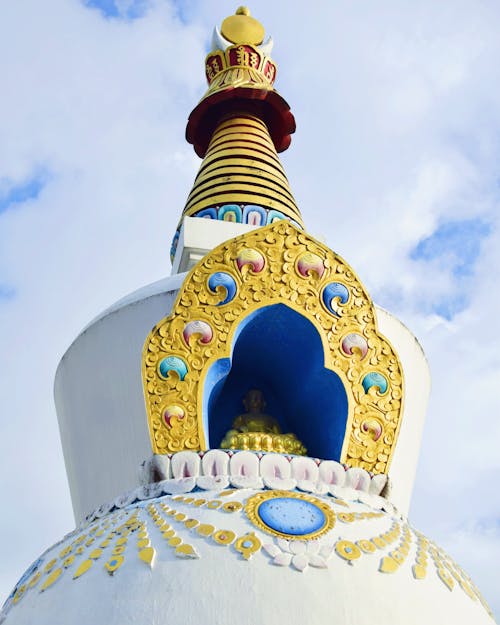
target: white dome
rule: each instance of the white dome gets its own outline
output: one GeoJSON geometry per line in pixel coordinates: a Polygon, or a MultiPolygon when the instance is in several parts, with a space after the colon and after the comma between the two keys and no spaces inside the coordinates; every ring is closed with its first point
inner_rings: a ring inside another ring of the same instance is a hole
{"type": "Polygon", "coordinates": [[[130,504],[137,492],[114,503],[122,505],[69,535],[43,555],[19,583],[2,612],[6,625],[161,624],[252,625],[277,623],[327,625],[441,625],[445,622],[492,625],[493,621],[472,582],[446,554],[408,525],[385,499],[346,488],[331,487],[327,494],[254,488],[196,491],[179,494],[161,494],[165,488],[187,490],[194,485],[182,480],[170,480],[144,488],[141,496],[157,496],[130,504]]]}

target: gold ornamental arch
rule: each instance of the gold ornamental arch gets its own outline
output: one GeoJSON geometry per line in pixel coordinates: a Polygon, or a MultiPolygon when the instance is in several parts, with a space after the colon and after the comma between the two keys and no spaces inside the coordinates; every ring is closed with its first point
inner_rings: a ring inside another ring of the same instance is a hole
{"type": "Polygon", "coordinates": [[[378,331],[373,303],[355,273],[339,256],[288,221],[282,220],[230,240],[211,251],[189,273],[179,292],[171,313],[156,325],[146,339],[143,352],[142,373],[149,429],[154,453],[172,453],[184,450],[206,450],[207,416],[203,414],[203,384],[210,366],[219,359],[231,357],[233,334],[244,319],[261,308],[277,304],[284,304],[302,315],[314,325],[322,340],[326,367],[338,375],[346,388],[349,408],[340,461],[377,473],[387,473],[397,440],[402,418],[403,378],[401,363],[390,343],[378,331]]]}

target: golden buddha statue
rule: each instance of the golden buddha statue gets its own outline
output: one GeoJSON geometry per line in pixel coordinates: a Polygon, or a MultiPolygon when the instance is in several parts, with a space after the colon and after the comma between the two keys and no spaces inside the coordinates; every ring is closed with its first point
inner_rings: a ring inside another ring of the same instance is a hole
{"type": "Polygon", "coordinates": [[[251,389],[244,397],[243,404],[247,412],[237,416],[233,422],[232,427],[225,435],[220,445],[221,449],[236,449],[283,453],[287,453],[295,455],[305,455],[307,450],[293,433],[283,433],[276,419],[264,413],[265,403],[263,393],[257,389],[251,389]]]}

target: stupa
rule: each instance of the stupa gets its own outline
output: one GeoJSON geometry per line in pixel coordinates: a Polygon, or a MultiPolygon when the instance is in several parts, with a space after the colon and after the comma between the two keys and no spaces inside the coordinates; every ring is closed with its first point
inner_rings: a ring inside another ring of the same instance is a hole
{"type": "Polygon", "coordinates": [[[233,624],[440,625],[444,622],[492,624],[492,615],[471,579],[442,549],[410,525],[407,517],[429,387],[426,359],[413,334],[389,313],[375,306],[355,271],[338,255],[308,234],[277,153],[287,149],[296,123],[288,105],[274,88],[277,67],[271,59],[272,41],[244,6],[214,30],[213,47],[205,62],[208,90],[189,117],[186,136],[203,160],[172,242],[173,275],[122,299],[89,324],[63,356],[56,375],[55,399],[77,528],[40,556],[20,579],[0,613],[0,621],[6,625],[233,624]]]}

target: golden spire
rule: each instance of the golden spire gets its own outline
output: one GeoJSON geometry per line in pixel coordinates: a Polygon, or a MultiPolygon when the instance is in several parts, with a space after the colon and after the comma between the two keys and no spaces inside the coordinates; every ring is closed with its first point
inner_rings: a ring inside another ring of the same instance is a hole
{"type": "Polygon", "coordinates": [[[184,209],[183,216],[201,217],[259,225],[264,225],[280,219],[288,219],[303,228],[303,222],[277,154],[288,147],[295,128],[295,121],[288,104],[273,88],[277,67],[269,56],[272,46],[271,38],[265,39],[265,32],[261,23],[250,15],[248,8],[239,6],[235,14],[226,18],[219,29],[214,29],[213,50],[206,56],[205,67],[209,89],[190,115],[186,130],[186,137],[203,161],[184,209]]]}
{"type": "MultiPolygon", "coordinates": [[[[205,208],[216,206],[242,206],[241,220],[243,220],[244,207],[255,205],[267,209],[267,216],[279,218],[278,213],[301,224],[301,216],[291,192],[287,179],[266,125],[258,116],[242,113],[229,115],[216,128],[184,209],[184,215],[195,215],[205,208]]],[[[225,211],[231,221],[239,221],[235,212],[225,211]]],[[[265,221],[259,225],[266,225],[265,221]]]]}

